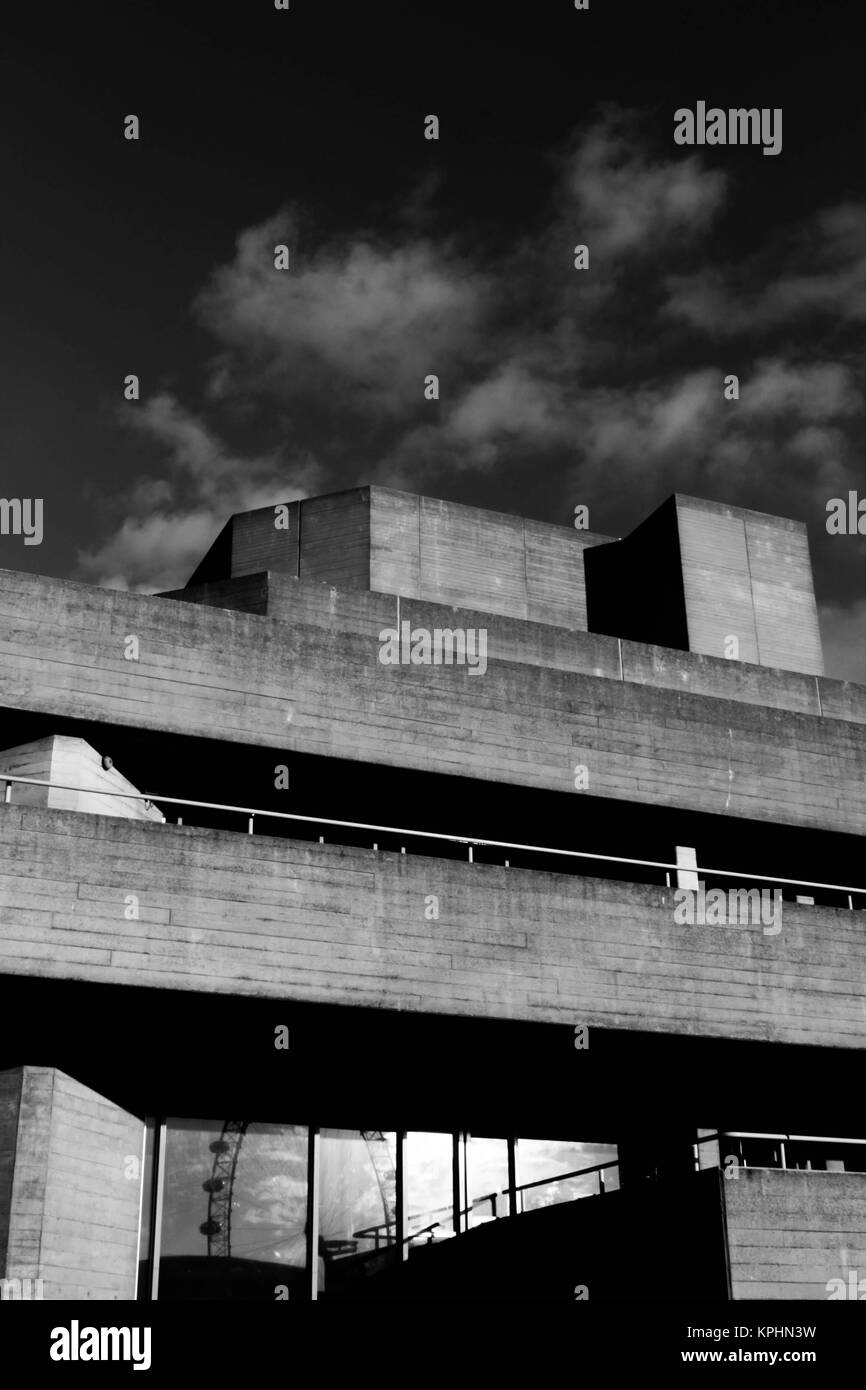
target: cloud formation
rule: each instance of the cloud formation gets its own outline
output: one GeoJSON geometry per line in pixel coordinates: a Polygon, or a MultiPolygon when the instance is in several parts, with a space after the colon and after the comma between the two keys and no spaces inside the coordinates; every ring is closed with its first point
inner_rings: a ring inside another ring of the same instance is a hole
{"type": "Polygon", "coordinates": [[[187,412],[173,396],[163,392],[138,405],[130,405],[123,411],[123,422],[160,446],[165,472],[143,478],[118,500],[128,514],[104,543],[91,551],[79,552],[78,565],[82,578],[108,587],[150,592],[182,586],[231,513],[291,500],[319,489],[320,470],[310,458],[285,467],[279,453],[250,458],[232,454],[200,419],[187,412]]]}
{"type": "Polygon", "coordinates": [[[649,256],[668,238],[675,237],[679,246],[704,232],[723,206],[728,179],[722,171],[708,169],[697,156],[671,153],[666,159],[651,158],[641,137],[640,120],[636,113],[609,107],[602,119],[579,139],[562,166],[563,200],[576,217],[584,242],[589,242],[608,260],[624,252],[649,256]]]}
{"type": "Polygon", "coordinates": [[[651,146],[643,114],[610,107],[549,159],[551,184],[546,207],[525,210],[519,235],[494,249],[470,229],[434,236],[440,185],[427,179],[389,228],[318,235],[309,210],[292,203],[239,234],[233,259],[215,269],[195,295],[194,312],[215,342],[197,407],[167,391],[125,412],[126,424],[154,446],[155,463],[148,476],[118,500],[125,514],[105,544],[80,558],[84,576],[113,584],[157,588],[183,583],[231,511],[374,481],[439,496],[465,496],[497,508],[501,479],[513,480],[512,495],[532,498],[538,515],[567,518],[578,501],[590,505],[592,529],[621,534],[674,489],[807,520],[832,634],[857,621],[858,609],[835,609],[854,583],[855,553],[828,550],[823,525],[827,498],[857,485],[864,420],[859,353],[835,333],[866,318],[866,207],[852,201],[825,208],[793,232],[781,226],[761,249],[728,264],[718,261],[717,224],[737,208],[739,192],[731,164],[724,173],[708,154],[651,146]],[[274,250],[282,242],[290,247],[290,270],[275,270],[274,250]],[[725,400],[724,380],[732,372],[740,378],[739,400],[725,400]],[[590,269],[574,269],[576,244],[590,246],[590,269]],[[424,399],[425,377],[439,376],[439,400],[424,399]]]}
{"type": "Polygon", "coordinates": [[[725,336],[768,331],[799,325],[808,317],[860,324],[866,321],[866,204],[848,202],[817,212],[804,230],[782,235],[780,246],[757,253],[740,264],[723,267],[709,265],[687,275],[669,275],[666,314],[687,324],[700,333],[725,336]]]}
{"type": "Polygon", "coordinates": [[[364,236],[321,246],[306,255],[299,243],[296,213],[286,210],[239,236],[235,261],[217,271],[196,302],[201,317],[224,348],[215,390],[223,396],[246,389],[292,401],[323,394],[343,407],[364,412],[405,414],[407,401],[417,395],[418,382],[445,361],[451,371],[465,370],[484,353],[480,332],[492,290],[488,277],[448,247],[438,247],[423,239],[407,244],[388,245],[364,236]],[[289,245],[291,270],[284,272],[273,268],[277,245],[289,245]]]}

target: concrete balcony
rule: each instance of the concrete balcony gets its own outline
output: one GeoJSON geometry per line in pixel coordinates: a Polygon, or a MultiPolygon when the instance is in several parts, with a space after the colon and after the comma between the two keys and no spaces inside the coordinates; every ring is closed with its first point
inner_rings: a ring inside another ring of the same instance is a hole
{"type": "Polygon", "coordinates": [[[13,711],[244,744],[575,795],[575,765],[588,767],[592,796],[858,834],[866,824],[866,695],[861,687],[507,618],[442,608],[378,594],[348,594],[282,576],[281,601],[266,616],[105,590],[5,571],[0,574],[0,704],[13,711]],[[488,629],[485,674],[457,665],[382,665],[380,631],[406,620],[432,626],[444,617],[448,627],[471,625],[488,629]]]}
{"type": "Polygon", "coordinates": [[[786,903],[778,933],[758,925],[688,926],[676,922],[673,888],[170,825],[161,825],[10,804],[0,806],[0,973],[341,1005],[367,1006],[419,1013],[596,1026],[600,1028],[857,1049],[866,1046],[866,1004],[860,984],[866,971],[866,940],[860,912],[786,903]]]}

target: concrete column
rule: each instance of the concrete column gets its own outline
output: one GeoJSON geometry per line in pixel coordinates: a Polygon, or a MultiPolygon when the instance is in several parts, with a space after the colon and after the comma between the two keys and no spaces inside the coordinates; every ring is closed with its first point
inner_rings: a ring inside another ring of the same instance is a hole
{"type": "Polygon", "coordinates": [[[697,869],[697,863],[696,850],[691,847],[676,846],[677,882],[677,887],[697,891],[699,884],[697,869]]]}
{"type": "Polygon", "coordinates": [[[685,1180],[694,1170],[694,1156],[693,1149],[695,1130],[681,1122],[676,1124],[661,1123],[652,1130],[644,1129],[621,1132],[616,1138],[622,1188],[631,1187],[633,1183],[654,1179],[685,1180]]]}
{"type": "Polygon", "coordinates": [[[132,1300],[136,1295],[144,1123],[57,1069],[25,1066],[0,1073],[0,1279],[0,1298],[41,1297],[47,1300],[132,1300]]]}

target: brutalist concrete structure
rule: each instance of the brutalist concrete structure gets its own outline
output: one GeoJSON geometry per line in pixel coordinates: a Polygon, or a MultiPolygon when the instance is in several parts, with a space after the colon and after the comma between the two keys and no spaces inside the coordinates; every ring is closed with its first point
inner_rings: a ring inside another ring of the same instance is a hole
{"type": "Polygon", "coordinates": [[[8,571],[0,572],[0,987],[5,1025],[0,1063],[0,1260],[4,1297],[341,1299],[459,1297],[818,1299],[849,1297],[866,1265],[866,1121],[858,1104],[866,1039],[863,836],[866,807],[866,689],[824,677],[805,529],[797,523],[687,497],[670,498],[629,537],[613,538],[371,487],[232,517],[183,590],[146,597],[8,571]]]}

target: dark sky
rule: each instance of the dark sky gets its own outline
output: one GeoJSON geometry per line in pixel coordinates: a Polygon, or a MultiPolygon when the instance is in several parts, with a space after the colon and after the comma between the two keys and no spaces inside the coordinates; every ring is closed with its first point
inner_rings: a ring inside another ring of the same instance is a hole
{"type": "Polygon", "coordinates": [[[225,5],[176,0],[164,3],[7,6],[0,59],[0,441],[3,497],[43,497],[46,529],[41,547],[0,536],[0,565],[148,591],[183,583],[231,511],[372,481],[568,525],[577,502],[589,505],[591,530],[623,535],[674,489],[807,522],[830,672],[866,681],[866,537],[826,534],[827,500],[866,487],[862,454],[866,309],[866,130],[860,6],[852,3],[620,3],[596,0],[582,13],[568,0],[388,4],[293,0],[287,13],[262,0],[225,5]],[[773,158],[750,146],[687,148],[673,143],[675,108],[708,106],[783,108],[783,151],[773,158]],[[141,376],[141,401],[124,403],[123,378],[141,376]],[[291,246],[291,271],[273,269],[275,243],[291,246]],[[590,245],[590,270],[573,269],[574,244],[590,245]],[[424,376],[440,376],[440,401],[424,400],[424,376]],[[124,116],[140,117],[140,141],[123,139],[124,116]],[[724,401],[723,378],[739,375],[740,400],[724,401]],[[440,141],[424,140],[424,117],[440,117],[440,141]]]}

